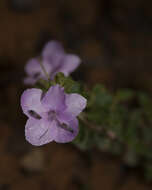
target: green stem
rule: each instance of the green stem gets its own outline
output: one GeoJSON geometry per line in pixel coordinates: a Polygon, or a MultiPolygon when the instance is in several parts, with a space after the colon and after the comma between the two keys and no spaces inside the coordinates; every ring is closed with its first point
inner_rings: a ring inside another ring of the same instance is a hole
{"type": "Polygon", "coordinates": [[[96,124],[92,123],[91,122],[87,120],[86,114],[84,112],[80,114],[78,118],[83,122],[86,126],[87,127],[94,131],[98,133],[104,133],[112,140],[117,140],[117,138],[113,132],[109,130],[107,131],[104,126],[97,126],[96,124]]]}
{"type": "Polygon", "coordinates": [[[87,120],[86,115],[85,113],[81,113],[78,118],[88,127],[93,130],[97,132],[103,132],[103,127],[99,126],[97,126],[89,121],[87,120]]]}

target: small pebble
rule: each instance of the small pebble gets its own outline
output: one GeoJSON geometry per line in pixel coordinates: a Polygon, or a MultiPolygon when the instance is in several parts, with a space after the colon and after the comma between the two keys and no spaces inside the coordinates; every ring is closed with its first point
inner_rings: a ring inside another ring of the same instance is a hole
{"type": "Polygon", "coordinates": [[[35,149],[33,150],[24,156],[21,161],[21,166],[26,170],[30,172],[39,172],[43,171],[44,167],[44,155],[43,151],[38,149],[35,149]]]}

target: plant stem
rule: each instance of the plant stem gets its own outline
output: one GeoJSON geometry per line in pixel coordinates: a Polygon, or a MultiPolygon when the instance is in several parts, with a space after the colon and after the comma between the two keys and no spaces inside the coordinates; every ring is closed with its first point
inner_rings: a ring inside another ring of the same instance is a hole
{"type": "Polygon", "coordinates": [[[90,123],[91,122],[87,120],[86,116],[87,115],[83,113],[79,115],[79,119],[87,126],[91,129],[97,132],[98,131],[99,132],[103,132],[103,127],[98,126],[94,125],[96,124],[90,123]]]}
{"type": "Polygon", "coordinates": [[[116,136],[112,131],[108,130],[110,131],[105,130],[105,127],[103,126],[97,126],[96,124],[92,123],[89,121],[88,121],[85,113],[83,113],[79,115],[79,119],[89,128],[94,131],[100,133],[106,133],[106,134],[110,139],[115,140],[118,138],[116,136]]]}

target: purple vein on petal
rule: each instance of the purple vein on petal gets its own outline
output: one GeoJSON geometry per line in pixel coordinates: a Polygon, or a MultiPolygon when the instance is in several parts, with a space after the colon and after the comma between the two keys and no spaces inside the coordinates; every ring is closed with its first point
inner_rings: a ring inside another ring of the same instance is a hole
{"type": "Polygon", "coordinates": [[[48,128],[39,138],[39,141],[42,137],[46,136],[44,135],[48,132],[48,128]]]}

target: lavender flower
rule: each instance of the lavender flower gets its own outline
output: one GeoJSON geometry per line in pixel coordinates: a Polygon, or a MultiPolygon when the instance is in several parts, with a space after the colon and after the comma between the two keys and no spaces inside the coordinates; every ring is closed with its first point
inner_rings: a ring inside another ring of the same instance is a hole
{"type": "Polygon", "coordinates": [[[65,76],[67,76],[76,69],[79,65],[81,61],[79,57],[73,54],[66,54],[64,50],[62,45],[59,42],[55,41],[49,41],[45,46],[43,50],[40,58],[36,57],[29,60],[25,67],[25,70],[27,74],[27,76],[24,80],[24,83],[27,84],[33,85],[34,84],[41,78],[46,79],[46,76],[40,64],[40,61],[51,79],[57,74],[56,73],[60,72],[64,73],[65,76]]]}
{"type": "Polygon", "coordinates": [[[25,134],[27,141],[36,146],[38,146],[54,141],[61,143],[64,143],[72,141],[78,133],[78,121],[76,117],[79,115],[86,106],[86,99],[80,95],[75,93],[67,94],[64,92],[64,88],[59,86],[60,85],[56,85],[51,87],[44,95],[42,90],[34,88],[28,89],[22,94],[21,99],[21,104],[23,112],[28,116],[28,119],[25,128],[25,134]]]}

